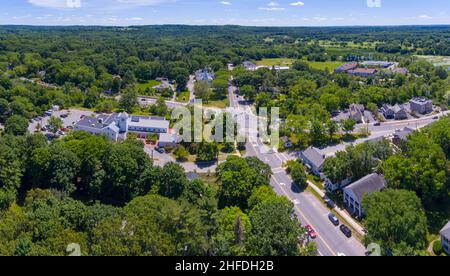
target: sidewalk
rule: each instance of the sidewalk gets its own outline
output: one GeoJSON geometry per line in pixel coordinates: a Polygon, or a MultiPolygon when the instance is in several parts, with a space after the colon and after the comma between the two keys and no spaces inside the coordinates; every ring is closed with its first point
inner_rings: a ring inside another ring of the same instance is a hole
{"type": "MultiPolygon", "coordinates": [[[[346,212],[342,210],[338,207],[336,206],[333,210],[337,212],[346,222],[348,224],[354,229],[362,236],[365,236],[366,232],[365,234],[363,227],[358,223],[346,212]]],[[[312,182],[308,181],[309,186],[323,198],[326,194],[319,188],[314,184],[312,182]]]]}

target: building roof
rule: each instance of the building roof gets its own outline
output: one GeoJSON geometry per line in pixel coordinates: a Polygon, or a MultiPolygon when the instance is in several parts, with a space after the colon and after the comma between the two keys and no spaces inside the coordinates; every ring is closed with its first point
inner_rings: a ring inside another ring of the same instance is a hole
{"type": "Polygon", "coordinates": [[[159,142],[170,143],[178,142],[178,138],[176,134],[162,133],[161,133],[159,137],[159,142]]]}
{"type": "Polygon", "coordinates": [[[450,220],[442,229],[440,232],[441,235],[447,237],[445,238],[450,238],[450,220]]]}
{"type": "Polygon", "coordinates": [[[170,123],[165,118],[159,117],[155,117],[137,116],[133,116],[129,118],[128,119],[128,125],[132,127],[136,127],[155,128],[168,129],[170,123]]]}
{"type": "Polygon", "coordinates": [[[335,70],[339,70],[346,71],[356,68],[358,65],[358,63],[356,62],[350,62],[352,63],[348,63],[344,64],[341,66],[335,69],[335,70]]]}
{"type": "Polygon", "coordinates": [[[357,198],[358,202],[362,202],[364,195],[373,193],[379,191],[383,190],[385,188],[385,184],[386,182],[384,176],[383,176],[379,174],[375,173],[367,176],[363,178],[344,188],[344,191],[352,191],[357,198]]]}
{"type": "Polygon", "coordinates": [[[395,64],[393,62],[381,61],[365,61],[361,63],[361,65],[366,66],[370,66],[385,67],[389,67],[395,64]]]}
{"type": "Polygon", "coordinates": [[[402,140],[406,140],[408,136],[414,132],[414,130],[410,128],[406,127],[404,129],[398,130],[394,133],[394,137],[402,140]]]}
{"type": "Polygon", "coordinates": [[[319,152],[319,150],[314,147],[309,147],[304,152],[303,150],[302,155],[312,164],[318,168],[322,166],[325,161],[325,159],[323,155],[319,152]]]}
{"type": "Polygon", "coordinates": [[[373,74],[377,73],[377,70],[376,69],[366,68],[357,68],[353,70],[350,70],[349,73],[352,74],[373,74]]]}
{"type": "Polygon", "coordinates": [[[424,97],[416,97],[412,99],[411,98],[410,102],[413,103],[420,105],[422,105],[432,103],[432,100],[428,99],[424,97]]]}

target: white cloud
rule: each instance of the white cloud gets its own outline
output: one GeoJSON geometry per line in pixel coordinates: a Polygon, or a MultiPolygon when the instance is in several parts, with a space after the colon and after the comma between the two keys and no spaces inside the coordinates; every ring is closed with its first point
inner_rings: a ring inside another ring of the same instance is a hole
{"type": "Polygon", "coordinates": [[[50,8],[63,9],[76,8],[80,8],[82,4],[80,0],[28,0],[29,3],[36,6],[50,8]]]}
{"type": "Polygon", "coordinates": [[[279,4],[276,2],[271,2],[269,3],[268,3],[266,7],[261,7],[257,8],[260,10],[267,11],[283,11],[286,9],[282,7],[279,7],[279,4]]]}
{"type": "Polygon", "coordinates": [[[260,7],[257,9],[267,11],[284,11],[285,9],[286,8],[276,7],[260,7]]]}
{"type": "Polygon", "coordinates": [[[432,17],[427,15],[421,15],[417,17],[420,19],[432,19],[432,17]]]}
{"type": "Polygon", "coordinates": [[[300,1],[296,2],[290,3],[291,6],[304,6],[305,5],[304,2],[301,2],[300,1]]]}
{"type": "Polygon", "coordinates": [[[218,3],[221,3],[219,4],[226,5],[232,5],[232,3],[227,1],[222,1],[218,3]]]}

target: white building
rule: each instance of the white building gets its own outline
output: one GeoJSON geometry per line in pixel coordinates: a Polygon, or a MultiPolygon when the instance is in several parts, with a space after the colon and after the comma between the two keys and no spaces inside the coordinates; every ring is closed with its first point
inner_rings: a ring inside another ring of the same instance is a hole
{"type": "Polygon", "coordinates": [[[374,173],[367,176],[359,180],[348,186],[343,189],[344,198],[344,202],[349,212],[358,217],[362,217],[364,213],[362,206],[362,201],[365,195],[369,195],[375,192],[385,189],[386,182],[384,176],[379,174],[374,173]]]}
{"type": "Polygon", "coordinates": [[[443,250],[448,254],[450,254],[450,221],[449,221],[440,232],[442,247],[443,245],[443,250]]]}
{"type": "Polygon", "coordinates": [[[165,118],[157,117],[133,116],[129,115],[125,112],[119,114],[115,113],[109,115],[103,114],[96,117],[85,117],[75,125],[75,130],[88,132],[95,135],[103,135],[113,141],[117,141],[122,138],[125,139],[128,132],[137,133],[140,137],[144,138],[149,134],[163,134],[169,132],[169,121],[165,120],[165,118]]]}

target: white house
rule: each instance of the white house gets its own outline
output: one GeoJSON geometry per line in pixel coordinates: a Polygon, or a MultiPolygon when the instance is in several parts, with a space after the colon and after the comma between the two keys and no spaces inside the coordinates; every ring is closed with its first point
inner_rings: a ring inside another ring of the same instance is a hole
{"type": "Polygon", "coordinates": [[[324,155],[320,153],[318,149],[314,147],[310,147],[300,153],[300,157],[303,161],[305,165],[309,168],[312,173],[318,176],[321,176],[321,174],[325,160],[325,156],[324,155]]]}
{"type": "Polygon", "coordinates": [[[450,221],[449,221],[440,232],[442,247],[443,245],[443,250],[448,254],[450,254],[450,221]]]}
{"type": "Polygon", "coordinates": [[[109,115],[103,114],[96,117],[85,117],[75,125],[75,130],[88,132],[95,135],[103,135],[113,141],[117,141],[122,138],[125,139],[128,132],[136,133],[141,137],[145,137],[149,134],[164,134],[169,132],[169,122],[165,118],[157,117],[133,116],[129,115],[125,112],[119,114],[115,113],[109,115]]]}
{"type": "Polygon", "coordinates": [[[383,190],[386,186],[386,182],[384,176],[376,173],[367,176],[359,180],[348,186],[343,189],[344,198],[344,202],[349,212],[356,216],[363,217],[364,211],[361,204],[364,196],[383,190]]]}

